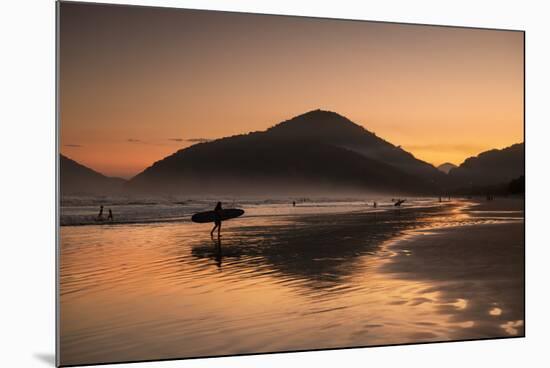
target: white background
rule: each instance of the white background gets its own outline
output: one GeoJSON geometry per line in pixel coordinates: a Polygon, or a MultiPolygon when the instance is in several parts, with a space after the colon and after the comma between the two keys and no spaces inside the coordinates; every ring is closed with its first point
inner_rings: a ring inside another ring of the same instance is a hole
{"type": "MultiPolygon", "coordinates": [[[[546,235],[547,217],[545,201],[549,184],[548,145],[550,116],[549,79],[550,53],[549,13],[544,1],[468,1],[381,0],[373,1],[315,1],[295,0],[243,1],[239,0],[129,1],[125,3],[209,9],[361,19],[520,29],[526,30],[527,64],[527,131],[527,338],[489,341],[378,348],[194,360],[119,366],[146,367],[267,367],[316,365],[320,367],[347,366],[352,367],[405,365],[409,367],[548,366],[549,317],[550,243],[546,235]]],[[[54,237],[54,157],[55,5],[53,0],[13,0],[0,2],[0,92],[0,121],[2,132],[0,140],[0,217],[0,280],[1,284],[0,315],[0,367],[28,367],[53,366],[54,342],[54,237]]]]}

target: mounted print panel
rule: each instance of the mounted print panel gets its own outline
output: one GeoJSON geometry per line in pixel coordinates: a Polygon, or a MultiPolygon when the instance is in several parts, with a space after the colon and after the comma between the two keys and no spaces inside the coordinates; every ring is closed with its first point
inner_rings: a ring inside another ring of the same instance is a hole
{"type": "Polygon", "coordinates": [[[58,364],[64,366],[468,340],[524,336],[524,191],[524,32],[518,31],[148,7],[60,2],[58,6],[58,324],[57,335],[58,364]]]}

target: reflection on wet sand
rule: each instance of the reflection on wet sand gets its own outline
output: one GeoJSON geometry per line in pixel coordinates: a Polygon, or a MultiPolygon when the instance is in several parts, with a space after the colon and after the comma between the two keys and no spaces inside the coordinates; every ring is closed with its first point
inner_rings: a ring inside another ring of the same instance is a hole
{"type": "MultiPolygon", "coordinates": [[[[237,264],[242,267],[250,267],[262,262],[290,277],[296,277],[310,281],[310,287],[322,288],[338,282],[364,268],[363,256],[376,256],[377,261],[392,255],[383,246],[385,242],[391,239],[395,240],[412,230],[423,229],[432,229],[477,224],[490,224],[503,220],[484,217],[471,217],[464,211],[468,204],[454,204],[439,208],[432,208],[408,210],[404,209],[386,213],[356,213],[335,215],[302,216],[295,218],[280,219],[275,224],[269,219],[264,222],[258,221],[253,225],[238,225],[231,229],[235,234],[223,241],[223,247],[219,253],[210,241],[197,245],[191,244],[193,255],[199,258],[237,258],[242,260],[237,264]]],[[[403,248],[404,253],[410,252],[403,248]]]]}
{"type": "Polygon", "coordinates": [[[524,303],[523,289],[524,285],[523,222],[503,222],[498,224],[471,225],[467,229],[455,228],[432,231],[398,241],[391,245],[389,249],[407,247],[411,253],[406,256],[398,252],[395,259],[384,267],[385,270],[401,278],[413,280],[429,280],[433,285],[424,292],[438,292],[438,312],[449,316],[449,321],[456,322],[468,328],[455,330],[452,337],[458,339],[501,337],[512,335],[523,335],[524,303]],[[458,308],[448,304],[456,300],[461,300],[464,307],[458,308]]]}
{"type": "Polygon", "coordinates": [[[437,207],[363,213],[245,217],[227,222],[221,239],[212,241],[206,227],[183,223],[61,228],[61,353],[63,364],[104,361],[205,356],[257,352],[372,345],[514,335],[523,334],[523,280],[518,267],[523,257],[510,261],[522,250],[523,243],[517,243],[503,254],[498,242],[509,241],[494,234],[508,233],[508,226],[514,226],[514,235],[523,223],[501,216],[469,215],[474,208],[470,203],[454,202],[437,207]],[[475,239],[480,242],[491,239],[480,258],[480,246],[472,245],[475,239]],[[471,238],[462,238],[451,232],[467,228],[471,238]],[[486,230],[499,226],[500,230],[487,236],[486,230]]]}

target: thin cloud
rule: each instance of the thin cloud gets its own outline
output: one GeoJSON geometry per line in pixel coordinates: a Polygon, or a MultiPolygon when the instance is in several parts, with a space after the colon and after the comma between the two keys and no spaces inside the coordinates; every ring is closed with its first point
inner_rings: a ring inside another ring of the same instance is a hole
{"type": "Polygon", "coordinates": [[[196,143],[203,143],[211,141],[209,140],[211,139],[201,138],[191,138],[186,140],[189,142],[196,143]]]}
{"type": "Polygon", "coordinates": [[[188,140],[181,138],[166,138],[150,140],[144,140],[133,138],[128,138],[126,141],[133,144],[153,145],[160,146],[169,146],[171,143],[168,142],[185,142],[188,140]]]}
{"type": "Polygon", "coordinates": [[[128,138],[126,141],[130,143],[138,144],[155,145],[168,145],[167,141],[172,142],[176,142],[180,143],[184,142],[197,143],[202,143],[211,141],[210,139],[202,138],[192,138],[188,139],[180,138],[170,138],[155,140],[146,141],[144,140],[133,138],[128,138]]]}

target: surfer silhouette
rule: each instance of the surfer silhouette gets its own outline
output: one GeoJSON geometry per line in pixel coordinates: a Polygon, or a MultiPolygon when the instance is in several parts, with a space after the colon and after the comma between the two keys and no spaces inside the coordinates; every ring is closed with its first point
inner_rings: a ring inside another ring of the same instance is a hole
{"type": "Polygon", "coordinates": [[[214,235],[213,235],[215,230],[218,229],[218,238],[220,238],[221,226],[221,222],[222,222],[221,218],[222,206],[221,202],[218,202],[214,210],[215,214],[215,219],[214,221],[215,225],[211,232],[211,236],[213,239],[214,235]]]}

